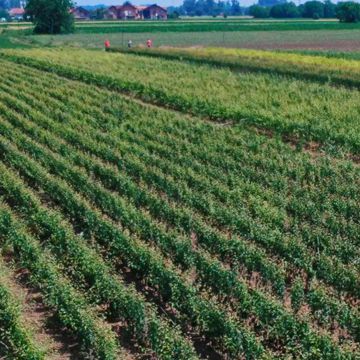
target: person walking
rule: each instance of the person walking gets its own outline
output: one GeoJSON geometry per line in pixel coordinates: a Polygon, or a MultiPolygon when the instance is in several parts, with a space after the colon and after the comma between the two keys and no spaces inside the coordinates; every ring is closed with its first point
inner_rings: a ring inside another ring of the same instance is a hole
{"type": "Polygon", "coordinates": [[[148,39],[146,43],[147,47],[150,48],[152,47],[152,40],[150,39],[148,39]]]}
{"type": "Polygon", "coordinates": [[[110,49],[110,41],[109,40],[105,40],[104,44],[105,46],[105,51],[109,49],[110,49]]]}
{"type": "Polygon", "coordinates": [[[130,49],[132,46],[132,41],[130,38],[128,41],[128,48],[130,49]]]}

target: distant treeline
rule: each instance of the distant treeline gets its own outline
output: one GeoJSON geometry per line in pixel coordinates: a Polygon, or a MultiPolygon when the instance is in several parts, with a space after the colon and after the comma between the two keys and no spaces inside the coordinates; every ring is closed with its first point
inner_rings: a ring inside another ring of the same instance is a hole
{"type": "Polygon", "coordinates": [[[285,2],[281,1],[277,2],[265,0],[260,0],[258,4],[252,6],[248,9],[248,13],[256,18],[267,18],[271,17],[276,18],[299,18],[299,17],[316,19],[323,18],[336,18],[336,5],[329,0],[323,2],[315,0],[311,1],[308,1],[303,4],[296,6],[296,4],[292,2],[285,2]]]}
{"type": "Polygon", "coordinates": [[[246,8],[240,6],[239,0],[214,1],[216,0],[184,0],[183,5],[179,7],[169,7],[170,16],[175,17],[184,15],[191,16],[201,16],[206,15],[215,17],[221,15],[225,17],[229,15],[249,15],[258,18],[310,18],[314,19],[325,18],[338,18],[342,21],[347,22],[356,22],[360,20],[360,4],[351,1],[347,2],[341,2],[337,4],[333,3],[329,0],[321,1],[315,0],[306,2],[298,6],[293,2],[288,2],[285,0],[259,0],[257,4],[251,6],[246,8]]]}

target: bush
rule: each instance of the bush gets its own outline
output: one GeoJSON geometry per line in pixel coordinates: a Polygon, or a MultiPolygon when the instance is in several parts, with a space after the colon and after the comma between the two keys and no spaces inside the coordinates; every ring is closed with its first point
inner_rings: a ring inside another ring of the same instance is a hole
{"type": "Polygon", "coordinates": [[[336,10],[336,17],[342,22],[352,23],[357,22],[360,20],[360,4],[353,2],[342,2],[337,5],[336,10]]]}

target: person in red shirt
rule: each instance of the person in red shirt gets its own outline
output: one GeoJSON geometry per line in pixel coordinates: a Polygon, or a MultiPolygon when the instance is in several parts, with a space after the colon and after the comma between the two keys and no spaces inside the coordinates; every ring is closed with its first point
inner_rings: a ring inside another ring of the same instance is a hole
{"type": "Polygon", "coordinates": [[[110,47],[110,41],[109,40],[105,40],[104,44],[105,46],[105,50],[109,49],[110,47]]]}
{"type": "Polygon", "coordinates": [[[151,48],[152,46],[152,40],[150,39],[148,39],[146,43],[148,48],[151,48]]]}

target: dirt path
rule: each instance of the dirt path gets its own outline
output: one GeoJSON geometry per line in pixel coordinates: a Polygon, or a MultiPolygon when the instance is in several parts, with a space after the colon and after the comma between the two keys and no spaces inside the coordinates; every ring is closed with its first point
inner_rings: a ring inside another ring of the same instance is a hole
{"type": "Polygon", "coordinates": [[[41,293],[29,285],[29,275],[27,271],[22,269],[15,269],[12,263],[11,254],[0,257],[0,274],[1,280],[8,286],[15,298],[19,301],[21,308],[21,319],[23,323],[29,330],[36,345],[46,351],[46,360],[53,360],[79,359],[79,347],[75,340],[68,335],[64,331],[55,320],[54,312],[45,305],[41,293]]]}

